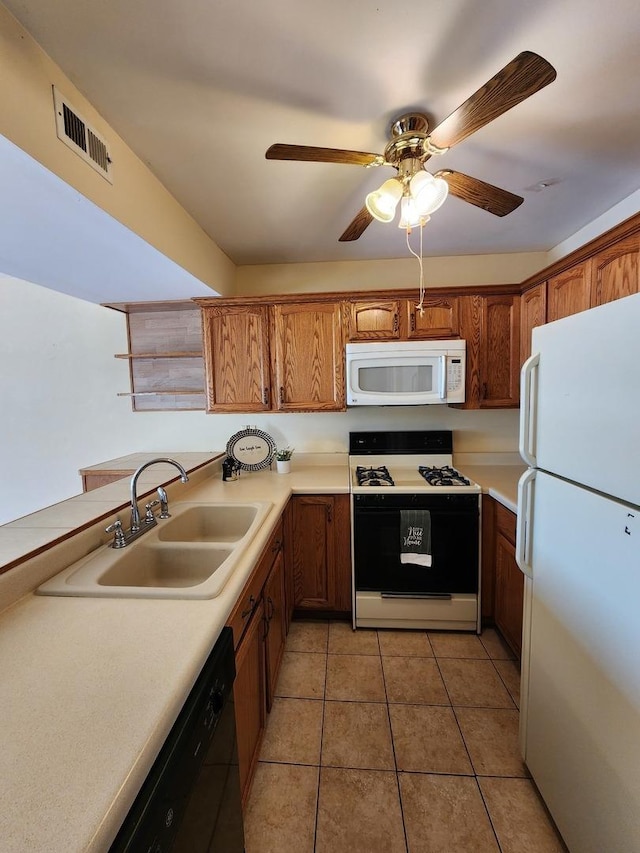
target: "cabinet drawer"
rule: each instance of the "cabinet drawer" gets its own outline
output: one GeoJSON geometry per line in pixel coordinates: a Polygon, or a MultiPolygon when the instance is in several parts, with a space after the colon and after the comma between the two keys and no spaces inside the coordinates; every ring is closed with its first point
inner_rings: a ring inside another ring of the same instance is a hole
{"type": "Polygon", "coordinates": [[[501,504],[496,502],[495,510],[496,516],[496,524],[498,532],[502,533],[511,544],[515,545],[516,533],[516,515],[501,504]]]}
{"type": "Polygon", "coordinates": [[[263,588],[275,559],[282,548],[283,538],[283,527],[282,520],[279,520],[254,570],[248,580],[226,624],[232,627],[234,640],[234,648],[237,648],[256,608],[260,600],[263,588]]]}

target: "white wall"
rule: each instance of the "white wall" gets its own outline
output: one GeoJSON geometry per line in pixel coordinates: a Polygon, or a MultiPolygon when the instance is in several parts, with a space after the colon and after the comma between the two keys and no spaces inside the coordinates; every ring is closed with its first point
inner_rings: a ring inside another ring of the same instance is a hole
{"type": "MultiPolygon", "coordinates": [[[[348,291],[418,287],[419,269],[417,260],[411,257],[390,260],[329,262],[242,266],[236,270],[236,295],[265,295],[298,292],[315,292],[348,291]]],[[[549,261],[546,252],[493,254],[452,257],[425,257],[424,262],[425,285],[429,287],[474,286],[486,284],[506,284],[519,283],[547,265],[549,261]]]]}
{"type": "Polygon", "coordinates": [[[270,433],[278,445],[289,444],[299,451],[345,452],[350,429],[452,428],[457,452],[516,451],[518,411],[462,411],[440,407],[354,409],[344,413],[244,415],[208,415],[202,412],[132,413],[129,398],[116,396],[129,388],[127,361],[112,357],[127,350],[125,317],[118,312],[0,274],[0,400],[0,469],[3,478],[0,493],[0,523],[4,523],[81,492],[78,469],[133,452],[155,452],[224,450],[229,437],[250,423],[270,433]]]}

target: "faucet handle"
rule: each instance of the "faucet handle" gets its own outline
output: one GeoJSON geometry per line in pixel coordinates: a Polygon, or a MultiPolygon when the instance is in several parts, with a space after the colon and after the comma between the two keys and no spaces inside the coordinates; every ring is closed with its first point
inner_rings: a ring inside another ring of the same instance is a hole
{"type": "Polygon", "coordinates": [[[156,521],[155,516],[152,509],[160,504],[160,500],[154,500],[144,506],[146,511],[144,521],[145,524],[151,524],[156,521]]]}
{"type": "Polygon", "coordinates": [[[126,542],[121,520],[118,518],[104,530],[108,533],[114,532],[114,539],[110,547],[118,549],[126,546],[126,542]]]}

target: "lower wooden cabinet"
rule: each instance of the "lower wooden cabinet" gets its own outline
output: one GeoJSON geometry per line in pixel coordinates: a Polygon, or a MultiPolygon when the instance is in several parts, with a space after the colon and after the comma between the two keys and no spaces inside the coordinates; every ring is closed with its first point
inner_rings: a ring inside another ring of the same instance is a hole
{"type": "Polygon", "coordinates": [[[234,695],[240,780],[243,804],[247,801],[265,726],[267,712],[272,706],[276,680],[283,654],[286,635],[284,563],[283,552],[283,528],[281,522],[274,531],[227,622],[233,628],[236,662],[236,677],[234,685],[234,695]]]}
{"type": "Polygon", "coordinates": [[[489,497],[483,496],[482,616],[484,621],[493,621],[500,632],[515,653],[520,657],[522,640],[524,579],[515,559],[515,546],[516,516],[501,504],[489,497]]]}
{"type": "Polygon", "coordinates": [[[349,495],[301,495],[293,497],[291,503],[291,540],[288,550],[292,582],[293,606],[295,610],[334,612],[351,611],[350,509],[349,495]]]}
{"type": "Polygon", "coordinates": [[[284,560],[282,551],[279,551],[264,588],[263,597],[266,640],[265,645],[266,685],[267,710],[270,711],[273,704],[276,681],[284,650],[286,635],[285,592],[284,560]]]}

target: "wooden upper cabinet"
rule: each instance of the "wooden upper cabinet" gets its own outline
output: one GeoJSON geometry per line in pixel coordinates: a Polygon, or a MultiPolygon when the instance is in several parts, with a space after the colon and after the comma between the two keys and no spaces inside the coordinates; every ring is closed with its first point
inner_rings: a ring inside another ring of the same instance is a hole
{"type": "Polygon", "coordinates": [[[466,400],[462,408],[510,408],[519,406],[520,332],[520,297],[516,295],[483,296],[460,296],[460,334],[466,341],[466,400]]]}
{"type": "Polygon", "coordinates": [[[422,315],[416,307],[417,301],[405,300],[406,322],[406,335],[408,339],[443,338],[457,337],[459,334],[458,297],[430,297],[426,296],[423,302],[423,310],[422,315]]]}
{"type": "Polygon", "coordinates": [[[345,409],[344,366],[344,342],[341,306],[340,302],[319,302],[315,303],[286,303],[273,305],[273,337],[272,344],[274,409],[281,411],[337,411],[345,409]]]}
{"type": "Polygon", "coordinates": [[[640,292],[640,235],[635,234],[598,253],[590,260],[591,268],[591,305],[596,306],[630,295],[640,292]]]}
{"type": "Polygon", "coordinates": [[[547,321],[550,322],[588,309],[591,305],[591,285],[590,262],[586,261],[548,279],[547,286],[547,321]]]}
{"type": "Polygon", "coordinates": [[[507,407],[515,407],[519,406],[520,334],[520,296],[485,296],[483,303],[480,357],[480,408],[507,407]]]}
{"type": "Polygon", "coordinates": [[[354,341],[389,340],[398,339],[400,335],[400,322],[401,300],[386,300],[377,302],[371,301],[349,303],[349,338],[354,341]]]}
{"type": "Polygon", "coordinates": [[[529,289],[522,294],[520,306],[520,362],[524,363],[531,354],[531,337],[533,328],[544,325],[546,321],[546,283],[544,282],[529,289]]]}
{"type": "Polygon", "coordinates": [[[203,308],[203,333],[207,383],[207,412],[255,412],[271,409],[268,308],[261,306],[216,306],[203,308]]]}
{"type": "Polygon", "coordinates": [[[458,309],[458,301],[456,296],[425,296],[422,315],[417,309],[418,293],[414,299],[406,299],[353,302],[349,302],[348,337],[352,341],[403,340],[458,337],[459,332],[458,309]]]}

